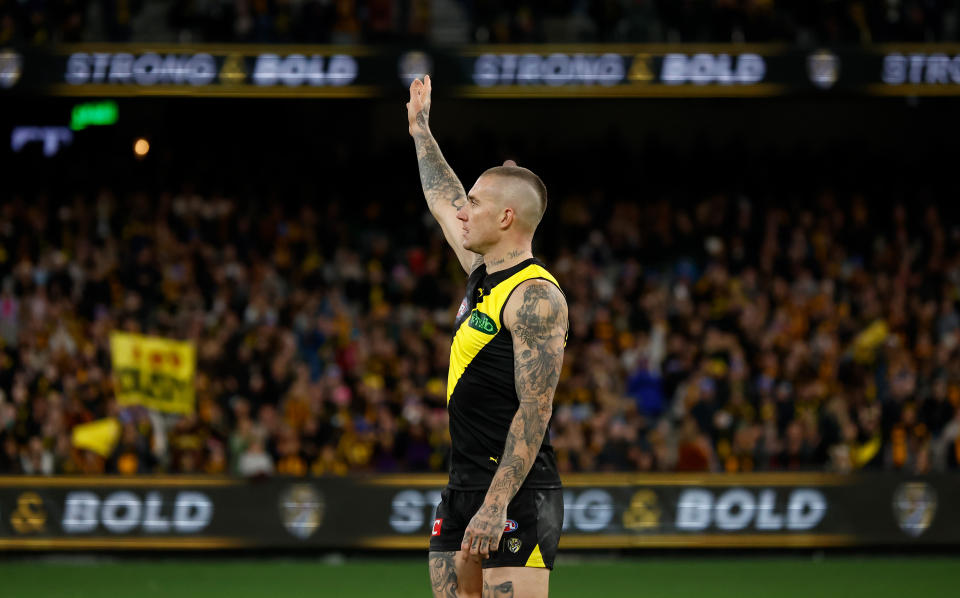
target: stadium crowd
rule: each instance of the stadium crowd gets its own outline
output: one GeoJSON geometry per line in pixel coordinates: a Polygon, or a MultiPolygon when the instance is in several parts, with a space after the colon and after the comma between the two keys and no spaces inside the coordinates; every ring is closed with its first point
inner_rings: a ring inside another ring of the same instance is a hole
{"type": "MultiPolygon", "coordinates": [[[[252,202],[186,185],[174,191],[77,193],[73,196],[17,195],[0,207],[0,473],[233,473],[241,475],[337,475],[361,471],[445,471],[449,445],[444,393],[451,327],[466,278],[411,187],[405,228],[379,202],[360,207],[336,195],[290,202],[252,202]],[[114,396],[108,339],[114,329],[195,341],[197,348],[196,415],[164,417],[141,407],[119,407],[114,396]],[[72,446],[72,427],[109,416],[123,425],[117,447],[106,457],[72,446]]],[[[958,468],[960,459],[960,231],[935,203],[878,204],[862,193],[815,192],[788,203],[713,190],[681,203],[666,195],[603,197],[602,191],[553,189],[547,235],[537,251],[561,282],[569,300],[571,329],[550,432],[562,471],[620,471],[901,470],[913,473],[958,468]]]]}
{"type": "Polygon", "coordinates": [[[0,0],[0,45],[13,44],[43,45],[50,42],[121,41],[363,43],[421,43],[425,41],[498,43],[513,42],[790,42],[806,44],[906,41],[957,41],[960,11],[957,0],[556,0],[548,3],[519,0],[81,0],[0,0]]]}

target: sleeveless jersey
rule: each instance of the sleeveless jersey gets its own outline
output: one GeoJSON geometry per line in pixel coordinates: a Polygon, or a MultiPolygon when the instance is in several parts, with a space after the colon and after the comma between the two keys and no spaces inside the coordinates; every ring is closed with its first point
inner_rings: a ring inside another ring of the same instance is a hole
{"type": "MultiPolygon", "coordinates": [[[[504,449],[509,428],[519,406],[514,377],[514,356],[512,336],[503,326],[503,311],[508,299],[519,284],[529,279],[543,279],[560,286],[539,260],[530,258],[510,268],[487,275],[485,265],[480,265],[469,276],[466,293],[455,320],[447,386],[447,400],[452,448],[449,488],[461,490],[478,490],[488,488],[497,469],[504,449]]],[[[548,430],[533,465],[522,485],[523,488],[560,488],[561,484],[553,448],[550,444],[548,430]]]]}

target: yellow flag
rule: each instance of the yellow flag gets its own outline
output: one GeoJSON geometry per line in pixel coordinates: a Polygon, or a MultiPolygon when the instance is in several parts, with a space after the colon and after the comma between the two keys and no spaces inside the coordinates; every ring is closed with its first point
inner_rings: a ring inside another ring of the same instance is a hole
{"type": "Polygon", "coordinates": [[[856,361],[862,364],[871,364],[874,362],[876,349],[886,340],[890,332],[887,323],[882,319],[878,319],[872,323],[866,328],[856,335],[853,341],[853,354],[856,361]]]}
{"type": "Polygon", "coordinates": [[[172,413],[191,414],[195,409],[194,381],[196,366],[196,350],[193,343],[113,331],[110,336],[111,355],[116,393],[119,405],[142,405],[155,410],[172,413]]]}
{"type": "Polygon", "coordinates": [[[106,458],[111,454],[120,436],[120,424],[114,418],[107,418],[75,426],[72,431],[72,441],[75,448],[91,450],[106,458]]]}

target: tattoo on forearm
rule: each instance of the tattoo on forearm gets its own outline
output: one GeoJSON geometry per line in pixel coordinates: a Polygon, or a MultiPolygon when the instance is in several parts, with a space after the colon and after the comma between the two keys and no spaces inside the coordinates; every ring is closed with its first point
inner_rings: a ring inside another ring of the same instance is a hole
{"type": "Polygon", "coordinates": [[[461,183],[443,157],[438,145],[431,135],[419,135],[414,138],[419,166],[419,170],[424,193],[431,210],[439,202],[447,202],[457,210],[466,204],[466,194],[461,183]]]}
{"type": "Polygon", "coordinates": [[[455,552],[430,552],[429,557],[429,563],[431,582],[434,598],[457,598],[458,582],[454,560],[455,552]]]}
{"type": "Polygon", "coordinates": [[[522,401],[509,429],[500,465],[488,491],[488,496],[495,497],[507,504],[515,495],[532,466],[540,447],[550,416],[550,410],[543,412],[534,402],[522,401]]]}
{"type": "Polygon", "coordinates": [[[501,463],[491,485],[489,493],[510,502],[532,466],[544,437],[552,412],[552,400],[562,366],[564,342],[568,325],[566,303],[559,291],[545,283],[529,285],[525,290],[522,304],[516,313],[517,321],[513,328],[515,383],[520,405],[508,432],[501,463]]]}
{"type": "Polygon", "coordinates": [[[514,598],[514,590],[512,581],[509,580],[496,585],[488,584],[485,580],[483,583],[483,589],[482,598],[514,598]]]}
{"type": "Polygon", "coordinates": [[[417,113],[416,118],[418,124],[424,132],[428,131],[429,108],[425,106],[417,113]]]}

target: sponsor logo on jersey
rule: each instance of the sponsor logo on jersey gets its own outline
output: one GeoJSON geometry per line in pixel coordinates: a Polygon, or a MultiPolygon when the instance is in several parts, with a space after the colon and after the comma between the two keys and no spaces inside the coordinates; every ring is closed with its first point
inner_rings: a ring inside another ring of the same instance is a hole
{"type": "Polygon", "coordinates": [[[469,326],[483,333],[492,335],[496,334],[498,330],[496,325],[492,318],[486,314],[475,309],[471,314],[469,322],[469,326]]]}
{"type": "Polygon", "coordinates": [[[442,518],[438,518],[434,520],[431,536],[439,536],[441,532],[442,523],[443,519],[442,518]]]}
{"type": "Polygon", "coordinates": [[[505,524],[504,533],[508,533],[516,531],[518,528],[518,523],[514,520],[508,519],[505,524]]]}
{"type": "Polygon", "coordinates": [[[468,308],[468,303],[466,298],[464,298],[461,303],[455,318],[457,319],[461,318],[466,312],[468,308]]]}

